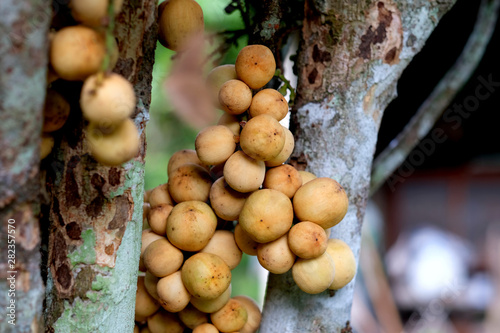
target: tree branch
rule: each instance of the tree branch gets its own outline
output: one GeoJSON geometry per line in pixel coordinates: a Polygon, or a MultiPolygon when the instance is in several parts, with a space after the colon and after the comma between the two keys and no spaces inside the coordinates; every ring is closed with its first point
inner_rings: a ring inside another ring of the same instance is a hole
{"type": "Polygon", "coordinates": [[[48,49],[48,29],[52,13],[50,0],[25,1],[11,0],[1,0],[0,5],[0,110],[0,248],[3,257],[0,260],[0,306],[4,312],[0,321],[0,332],[27,332],[36,331],[40,327],[44,288],[40,270],[40,231],[38,217],[40,206],[38,197],[40,186],[39,176],[41,135],[46,84],[48,49]]]}
{"type": "Polygon", "coordinates": [[[372,169],[370,191],[372,195],[402,163],[419,142],[423,139],[432,128],[443,112],[469,79],[481,60],[492,35],[497,21],[500,0],[482,0],[475,26],[461,54],[455,63],[444,76],[429,96],[420,107],[417,112],[403,130],[375,160],[372,169]]]}

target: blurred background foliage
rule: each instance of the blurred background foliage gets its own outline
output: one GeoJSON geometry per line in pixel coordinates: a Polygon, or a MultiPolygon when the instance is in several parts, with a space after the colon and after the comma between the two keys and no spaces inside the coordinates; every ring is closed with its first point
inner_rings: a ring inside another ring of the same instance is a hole
{"type": "MultiPolygon", "coordinates": [[[[150,120],[146,128],[147,146],[145,182],[145,188],[150,189],[167,182],[167,165],[172,154],[181,149],[194,149],[194,143],[198,130],[189,126],[178,117],[164,88],[164,83],[171,70],[173,57],[176,53],[158,44],[156,49],[155,62],[153,73],[152,100],[150,111],[150,120]]],[[[230,14],[225,13],[225,8],[231,0],[197,0],[204,12],[205,30],[209,40],[207,54],[214,52],[225,42],[219,33],[243,29],[244,25],[239,11],[234,11],[230,14]]],[[[255,257],[251,258],[244,254],[240,265],[232,271],[232,295],[246,294],[262,304],[262,287],[259,281],[258,271],[262,271],[255,257]]],[[[233,64],[240,49],[247,44],[248,36],[243,35],[223,54],[217,54],[212,57],[204,70],[208,73],[215,66],[225,64],[233,64]]]]}

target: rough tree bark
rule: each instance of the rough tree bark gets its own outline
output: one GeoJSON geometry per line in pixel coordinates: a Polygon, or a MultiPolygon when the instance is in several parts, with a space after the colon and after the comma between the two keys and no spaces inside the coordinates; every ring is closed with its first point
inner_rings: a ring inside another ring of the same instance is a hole
{"type": "Polygon", "coordinates": [[[114,70],[129,80],[134,86],[138,101],[133,119],[140,132],[143,145],[139,155],[133,160],[118,167],[107,167],[99,164],[90,156],[88,145],[85,140],[84,122],[78,108],[78,95],[81,84],[64,84],[67,94],[72,96],[72,114],[61,136],[56,139],[56,148],[47,161],[47,191],[51,202],[45,227],[49,230],[47,238],[48,247],[47,264],[48,268],[44,317],[47,332],[132,332],[134,323],[134,312],[142,219],[145,143],[145,126],[149,116],[152,70],[157,37],[156,10],[157,0],[125,1],[122,11],[116,19],[116,32],[120,53],[120,58],[114,70]]]}
{"type": "MultiPolygon", "coordinates": [[[[349,244],[358,259],[360,245],[362,221],[369,192],[371,167],[380,123],[384,109],[396,95],[396,83],[402,72],[414,56],[422,47],[442,16],[451,8],[455,1],[400,0],[360,1],[350,2],[339,0],[306,0],[304,21],[297,66],[299,72],[296,103],[292,111],[292,127],[297,142],[291,162],[301,169],[306,169],[320,176],[334,178],[344,186],[349,197],[350,207],[344,220],[332,229],[332,237],[342,239],[349,244]]],[[[291,279],[291,274],[269,275],[261,332],[350,332],[349,322],[354,286],[352,282],[332,296],[327,292],[316,295],[309,295],[299,290],[291,279]]]]}
{"type": "Polygon", "coordinates": [[[40,272],[40,256],[39,252],[40,238],[38,216],[39,206],[39,149],[47,66],[47,32],[51,17],[49,0],[35,0],[28,2],[7,0],[0,2],[0,145],[0,212],[1,237],[0,242],[0,309],[0,332],[36,332],[40,326],[43,297],[43,284],[40,272]]]}

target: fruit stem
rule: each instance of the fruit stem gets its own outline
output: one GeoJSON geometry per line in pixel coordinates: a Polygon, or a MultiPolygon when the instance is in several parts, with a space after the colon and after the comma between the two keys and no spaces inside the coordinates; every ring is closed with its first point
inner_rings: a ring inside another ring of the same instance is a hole
{"type": "Polygon", "coordinates": [[[279,78],[283,83],[283,84],[279,89],[280,93],[285,96],[288,89],[290,93],[289,102],[288,101],[289,106],[293,106],[295,98],[296,95],[295,90],[292,86],[289,80],[287,80],[279,68],[276,71],[274,76],[279,78]]]}

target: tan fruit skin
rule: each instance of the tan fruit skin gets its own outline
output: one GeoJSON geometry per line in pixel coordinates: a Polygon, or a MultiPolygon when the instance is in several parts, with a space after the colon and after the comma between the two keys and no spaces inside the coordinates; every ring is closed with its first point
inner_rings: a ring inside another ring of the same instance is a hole
{"type": "Polygon", "coordinates": [[[288,238],[287,234],[286,234],[276,240],[263,244],[259,244],[257,248],[257,256],[258,260],[262,267],[263,267],[273,274],[281,274],[285,273],[291,269],[295,261],[296,257],[294,253],[293,254],[288,245],[288,238]]]}
{"type": "Polygon", "coordinates": [[[104,165],[113,166],[118,166],[130,160],[138,154],[140,141],[138,131],[134,123],[131,119],[127,118],[120,124],[116,126],[112,133],[106,134],[99,130],[94,123],[90,123],[86,132],[86,136],[92,156],[99,162],[104,165]]]}
{"type": "Polygon", "coordinates": [[[159,279],[159,278],[155,276],[148,271],[147,271],[144,278],[144,284],[147,291],[154,299],[158,300],[159,297],[157,291],[157,283],[159,279]]]}
{"type": "Polygon", "coordinates": [[[184,333],[184,328],[182,324],[175,314],[166,311],[166,310],[161,309],[153,315],[147,318],[147,325],[151,333],[162,333],[166,332],[173,333],[184,333]]]}
{"type": "Polygon", "coordinates": [[[148,222],[151,229],[156,233],[160,235],[166,235],[166,225],[167,219],[170,213],[174,206],[167,204],[160,204],[149,210],[148,217],[148,222]]]}
{"type": "Polygon", "coordinates": [[[182,280],[191,295],[196,298],[203,300],[209,300],[214,299],[222,295],[229,287],[231,279],[231,273],[229,268],[221,258],[213,254],[207,253],[196,253],[185,261],[181,271],[182,273],[182,280]]]}
{"type": "Polygon", "coordinates": [[[171,244],[165,237],[162,238],[153,242],[145,249],[143,256],[144,264],[150,273],[157,277],[164,277],[173,273],[180,269],[184,260],[184,257],[182,252],[171,244]]]}
{"type": "Polygon", "coordinates": [[[217,124],[219,125],[223,125],[229,128],[233,133],[235,137],[235,141],[239,142],[239,137],[241,128],[240,123],[240,121],[237,116],[229,114],[225,112],[220,116],[220,117],[217,124]]]}
{"type": "Polygon", "coordinates": [[[203,32],[204,28],[204,20],[202,8],[200,6],[195,0],[167,0],[160,17],[159,22],[159,28],[161,39],[164,43],[163,45],[168,48],[175,51],[181,50],[188,40],[194,36],[203,32]]]}
{"type": "Polygon", "coordinates": [[[210,91],[215,108],[222,109],[219,100],[219,91],[222,85],[229,80],[233,79],[237,79],[237,77],[234,64],[227,64],[221,65],[216,67],[211,70],[207,76],[207,85],[210,91]]]}
{"type": "Polygon", "coordinates": [[[195,140],[195,148],[198,157],[205,165],[215,165],[223,163],[233,154],[236,148],[236,144],[233,132],[227,127],[223,125],[216,125],[214,126],[210,126],[199,132],[195,140]]]}
{"type": "Polygon", "coordinates": [[[210,189],[212,185],[212,180],[209,172],[204,168],[196,164],[185,164],[173,171],[169,177],[168,184],[168,190],[173,200],[178,203],[193,200],[205,202],[208,201],[210,189]]]}
{"type": "Polygon", "coordinates": [[[266,161],[275,158],[282,150],[285,143],[285,132],[282,125],[272,116],[265,114],[250,119],[245,125],[241,131],[240,136],[240,145],[243,151],[249,156],[257,160],[266,161]]]}
{"type": "Polygon", "coordinates": [[[248,316],[247,321],[243,327],[238,331],[241,333],[255,333],[258,329],[260,325],[262,316],[261,312],[258,305],[254,300],[247,296],[244,295],[234,296],[233,298],[238,300],[243,303],[247,311],[248,316]]]}
{"type": "Polygon", "coordinates": [[[205,323],[195,328],[192,333],[219,333],[219,330],[213,325],[209,323],[205,323]]]}
{"type": "Polygon", "coordinates": [[[283,130],[285,134],[285,142],[283,148],[277,156],[269,160],[265,161],[266,168],[267,167],[273,167],[278,166],[284,163],[288,160],[294,149],[295,142],[294,139],[293,135],[290,130],[283,126],[283,130]]]}
{"type": "Polygon", "coordinates": [[[208,300],[204,300],[198,299],[193,297],[191,300],[191,304],[196,308],[201,311],[207,313],[212,313],[220,309],[229,301],[231,293],[231,284],[218,298],[208,300]]]}
{"type": "Polygon", "coordinates": [[[144,285],[144,276],[139,276],[138,278],[136,296],[136,300],[135,315],[141,317],[146,317],[151,315],[159,309],[160,305],[153,297],[149,295],[144,285]]]}
{"type": "Polygon", "coordinates": [[[293,220],[293,209],[290,199],[285,195],[278,191],[270,189],[263,189],[253,193],[248,197],[240,214],[239,223],[245,232],[255,241],[261,243],[265,243],[270,242],[284,235],[291,227],[293,220]]]}
{"type": "Polygon", "coordinates": [[[239,79],[245,82],[251,89],[259,89],[268,83],[272,78],[276,70],[276,63],[273,54],[270,49],[263,45],[248,45],[240,50],[240,51],[235,62],[235,69],[239,79]]]}
{"type": "MultiPolygon", "coordinates": [[[[72,15],[77,21],[81,22],[86,25],[90,26],[97,27],[102,25],[107,16],[108,6],[108,1],[96,0],[70,0],[70,6],[72,15]]],[[[123,4],[123,0],[113,0],[113,10],[115,15],[120,12],[123,4]]]]}
{"type": "Polygon", "coordinates": [[[116,73],[112,73],[100,79],[97,74],[89,76],[85,81],[80,96],[80,104],[83,115],[87,120],[101,125],[99,126],[116,126],[124,120],[132,115],[135,110],[136,102],[135,92],[131,83],[122,76],[116,73]]]}
{"type": "Polygon", "coordinates": [[[99,71],[101,67],[106,51],[105,42],[103,36],[91,28],[79,25],[66,27],[58,31],[53,38],[50,49],[50,62],[55,72],[60,78],[71,81],[82,80],[99,71]]]}
{"type": "Polygon", "coordinates": [[[56,91],[52,89],[48,89],[45,101],[44,110],[44,119],[42,131],[46,133],[56,131],[63,127],[65,123],[69,116],[70,110],[70,106],[63,96],[56,91]]]}
{"type": "Polygon", "coordinates": [[[242,251],[244,253],[248,255],[255,256],[257,255],[257,248],[259,244],[259,243],[250,238],[250,237],[243,229],[239,223],[235,226],[234,234],[235,240],[238,246],[242,251]]]}
{"type": "Polygon", "coordinates": [[[242,151],[236,151],[225,163],[223,171],[224,178],[231,188],[239,192],[246,193],[256,191],[261,186],[265,176],[265,166],[264,162],[255,160],[247,155],[242,151]],[[241,175],[245,175],[245,177],[241,177],[241,175]]]}
{"type": "Polygon", "coordinates": [[[251,117],[254,117],[261,114],[268,114],[272,116],[279,121],[285,118],[288,112],[289,108],[288,104],[284,96],[277,90],[268,88],[269,89],[263,89],[253,96],[251,104],[249,108],[249,113],[251,117]]]}
{"type": "Polygon", "coordinates": [[[182,310],[178,313],[179,318],[187,328],[193,329],[198,326],[208,322],[208,315],[205,313],[197,309],[190,303],[182,310]]]}
{"type": "Polygon", "coordinates": [[[325,229],[333,227],[341,221],[347,212],[348,206],[348,199],[345,191],[339,183],[332,179],[324,177],[320,177],[312,180],[300,187],[295,194],[293,199],[294,205],[294,210],[297,218],[301,221],[310,221],[318,224],[325,229]]]}
{"type": "Polygon", "coordinates": [[[201,165],[199,166],[206,167],[199,159],[195,150],[191,149],[185,149],[176,152],[170,157],[167,168],[167,173],[170,178],[170,176],[172,171],[185,164],[191,163],[201,165]]]}
{"type": "Polygon", "coordinates": [[[163,184],[156,186],[158,187],[153,188],[149,194],[148,198],[151,208],[153,208],[161,204],[168,204],[173,206],[175,204],[174,203],[168,191],[168,183],[163,184]]]}
{"type": "Polygon", "coordinates": [[[218,216],[223,219],[228,221],[232,221],[237,220],[242,209],[245,201],[249,194],[236,191],[229,186],[225,181],[225,177],[221,177],[213,183],[210,192],[210,203],[216,214],[218,216]]]}
{"type": "Polygon", "coordinates": [[[335,277],[332,283],[329,287],[329,289],[336,290],[340,289],[347,285],[354,277],[356,273],[356,260],[352,251],[348,245],[341,240],[337,239],[329,239],[328,241],[327,252],[331,257],[335,263],[335,277]]]}
{"type": "Polygon", "coordinates": [[[251,103],[252,99],[252,92],[250,88],[242,81],[233,79],[225,82],[221,87],[219,91],[219,102],[223,110],[228,113],[232,115],[238,115],[244,113],[249,107],[251,103]]]}
{"type": "Polygon", "coordinates": [[[158,281],[157,290],[159,298],[160,305],[166,310],[170,312],[175,313],[180,311],[184,309],[189,303],[191,296],[185,287],[182,281],[181,277],[181,273],[182,272],[178,271],[162,278],[158,281]]]}
{"type": "Polygon", "coordinates": [[[54,144],[54,138],[52,135],[48,134],[43,134],[40,143],[40,160],[44,159],[45,158],[49,155],[53,148],[54,144]]]}
{"type": "Polygon", "coordinates": [[[303,291],[310,294],[317,294],[326,290],[331,284],[334,278],[335,272],[335,263],[326,251],[325,253],[318,257],[313,259],[297,259],[297,261],[292,268],[292,277],[299,288],[303,291]]]}
{"type": "Polygon", "coordinates": [[[203,202],[199,201],[185,201],[174,206],[167,220],[167,229],[166,233],[169,241],[178,248],[185,251],[199,251],[206,246],[208,242],[213,235],[217,226],[217,219],[210,206],[203,202]]]}
{"type": "Polygon", "coordinates": [[[263,184],[263,188],[268,188],[277,190],[285,194],[291,199],[295,193],[302,184],[302,179],[298,171],[294,167],[290,165],[285,164],[274,168],[268,169],[263,184]]]}
{"type": "Polygon", "coordinates": [[[221,332],[235,332],[242,328],[246,322],[248,317],[247,311],[243,303],[236,299],[231,298],[224,307],[210,315],[211,320],[213,325],[217,327],[221,332]]]}
{"type": "Polygon", "coordinates": [[[205,253],[211,253],[217,255],[222,258],[231,270],[237,267],[240,262],[242,258],[242,252],[236,244],[235,240],[234,235],[231,231],[223,230],[217,230],[212,237],[208,243],[200,252],[205,253]]]}
{"type": "Polygon", "coordinates": [[[291,250],[294,254],[303,259],[310,259],[315,258],[321,255],[326,251],[328,238],[324,229],[320,226],[312,222],[306,221],[295,224],[290,230],[288,237],[288,243],[291,250]]]}
{"type": "Polygon", "coordinates": [[[305,184],[310,181],[317,178],[313,173],[306,171],[304,171],[300,170],[299,173],[301,176],[302,180],[302,184],[305,184]]]}

